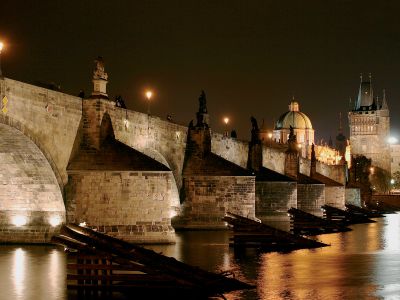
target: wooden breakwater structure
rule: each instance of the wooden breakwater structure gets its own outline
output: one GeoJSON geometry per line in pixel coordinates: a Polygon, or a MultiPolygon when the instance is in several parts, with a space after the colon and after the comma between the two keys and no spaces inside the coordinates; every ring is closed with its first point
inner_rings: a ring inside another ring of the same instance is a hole
{"type": "Polygon", "coordinates": [[[69,224],[62,227],[59,235],[52,238],[52,242],[63,245],[69,251],[68,260],[67,289],[76,290],[79,298],[90,297],[101,297],[111,298],[114,293],[122,293],[134,297],[144,299],[163,298],[172,299],[206,299],[210,297],[222,297],[226,293],[237,290],[255,288],[255,286],[248,284],[231,277],[206,271],[196,267],[180,262],[173,258],[168,257],[137,245],[120,240],[78,225],[69,224]]]}
{"type": "Polygon", "coordinates": [[[380,218],[385,217],[382,212],[381,212],[377,210],[373,210],[349,204],[345,204],[346,210],[350,212],[351,213],[361,215],[368,218],[380,218]]]}
{"type": "Polygon", "coordinates": [[[349,225],[353,224],[372,223],[377,222],[373,220],[372,220],[368,217],[367,216],[349,211],[344,210],[331,206],[327,205],[323,205],[321,208],[323,209],[325,218],[332,221],[341,222],[344,224],[349,225]]]}
{"type": "Polygon", "coordinates": [[[340,220],[330,220],[325,218],[319,217],[296,208],[291,208],[287,211],[291,219],[291,230],[294,234],[315,235],[341,232],[352,231],[340,220]]]}
{"type": "Polygon", "coordinates": [[[231,245],[237,248],[259,248],[265,251],[281,251],[283,252],[300,249],[308,249],[329,246],[318,241],[309,239],[283,231],[254,220],[246,218],[242,216],[228,212],[224,218],[224,220],[233,228],[233,236],[231,239],[231,245]]]}

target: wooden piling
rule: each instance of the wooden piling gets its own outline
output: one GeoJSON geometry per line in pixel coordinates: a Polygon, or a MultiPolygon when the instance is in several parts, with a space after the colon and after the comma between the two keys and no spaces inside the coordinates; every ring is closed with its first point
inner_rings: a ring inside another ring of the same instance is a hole
{"type": "Polygon", "coordinates": [[[345,226],[345,224],[340,220],[328,220],[311,214],[295,208],[291,208],[287,211],[290,215],[291,221],[291,231],[295,234],[313,235],[333,233],[350,231],[351,229],[345,226]]]}

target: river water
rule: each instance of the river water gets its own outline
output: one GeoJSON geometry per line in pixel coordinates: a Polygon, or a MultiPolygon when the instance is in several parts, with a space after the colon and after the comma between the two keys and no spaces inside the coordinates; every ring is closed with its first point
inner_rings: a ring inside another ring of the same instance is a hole
{"type": "MultiPolygon", "coordinates": [[[[350,232],[317,236],[319,240],[332,246],[313,250],[300,250],[285,254],[277,253],[260,253],[254,250],[238,255],[228,246],[229,232],[183,232],[177,234],[177,245],[161,246],[154,246],[150,248],[183,261],[212,271],[233,270],[238,278],[256,284],[257,288],[251,291],[237,292],[226,295],[228,299],[368,299],[400,299],[400,214],[393,214],[381,219],[377,219],[378,223],[354,225],[350,232]]],[[[33,300],[69,299],[66,289],[66,257],[61,247],[49,246],[1,245],[0,250],[0,299],[33,300]]]]}

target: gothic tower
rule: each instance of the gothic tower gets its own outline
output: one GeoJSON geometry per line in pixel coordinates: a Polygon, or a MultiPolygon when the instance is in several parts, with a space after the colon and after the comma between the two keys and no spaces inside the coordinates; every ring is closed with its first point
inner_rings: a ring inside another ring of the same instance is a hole
{"type": "Polygon", "coordinates": [[[372,160],[372,165],[379,167],[390,172],[390,148],[387,140],[389,136],[390,126],[389,110],[387,105],[386,98],[384,93],[382,100],[374,97],[371,79],[371,74],[367,80],[363,80],[362,75],[361,78],[358,97],[348,114],[350,130],[351,155],[363,155],[372,160]]]}

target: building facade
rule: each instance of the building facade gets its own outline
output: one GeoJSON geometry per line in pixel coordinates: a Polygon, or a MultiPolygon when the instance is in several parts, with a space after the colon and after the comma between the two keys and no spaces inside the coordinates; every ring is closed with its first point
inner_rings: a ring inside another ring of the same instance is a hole
{"type": "Polygon", "coordinates": [[[371,159],[374,166],[382,168],[390,173],[391,169],[391,163],[390,146],[388,142],[390,127],[390,122],[389,111],[386,100],[385,93],[381,101],[378,97],[374,97],[373,89],[370,75],[367,81],[361,77],[359,91],[357,99],[348,114],[349,125],[350,129],[350,142],[352,155],[363,155],[371,159]]]}

